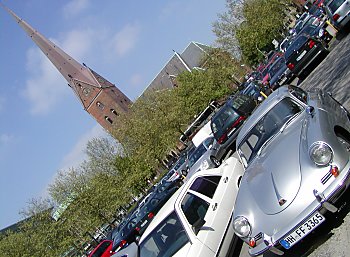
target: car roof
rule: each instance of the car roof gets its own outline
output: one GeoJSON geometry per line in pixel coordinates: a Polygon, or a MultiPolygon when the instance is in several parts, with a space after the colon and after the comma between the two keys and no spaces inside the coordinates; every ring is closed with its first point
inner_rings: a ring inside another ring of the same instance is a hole
{"type": "Polygon", "coordinates": [[[262,116],[269,110],[278,102],[283,98],[290,95],[289,93],[288,86],[282,86],[270,94],[268,98],[263,101],[255,110],[252,114],[246,121],[243,125],[238,135],[237,140],[237,146],[239,145],[242,140],[245,136],[262,116]]]}

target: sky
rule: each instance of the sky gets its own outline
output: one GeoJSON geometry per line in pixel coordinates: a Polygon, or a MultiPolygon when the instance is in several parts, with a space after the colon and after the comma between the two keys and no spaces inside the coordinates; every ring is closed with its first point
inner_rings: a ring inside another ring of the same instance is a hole
{"type": "MultiPolygon", "coordinates": [[[[0,230],[21,220],[19,211],[26,208],[31,198],[47,198],[47,186],[53,182],[58,170],[67,170],[71,167],[77,167],[85,157],[86,143],[93,138],[106,136],[105,131],[84,109],[63,77],[45,57],[32,40],[4,9],[0,7],[0,173],[0,230]]],[[[106,0],[102,1],[84,0],[0,0],[4,4],[47,38],[54,42],[61,48],[79,62],[86,64],[114,84],[133,101],[141,94],[173,54],[172,48],[181,53],[191,41],[214,45],[215,36],[212,30],[212,23],[217,20],[217,14],[225,11],[225,0],[194,0],[130,1],[106,0]]]]}

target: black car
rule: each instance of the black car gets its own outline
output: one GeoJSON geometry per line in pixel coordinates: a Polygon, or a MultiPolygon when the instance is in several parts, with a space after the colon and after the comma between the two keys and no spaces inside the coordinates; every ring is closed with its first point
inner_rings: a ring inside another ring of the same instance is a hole
{"type": "Polygon", "coordinates": [[[269,76],[268,82],[271,89],[274,90],[283,85],[288,83],[293,79],[293,75],[289,69],[287,67],[284,57],[279,57],[269,68],[268,72],[269,76]]]}
{"type": "Polygon", "coordinates": [[[215,148],[215,153],[213,153],[217,160],[221,161],[226,155],[230,149],[235,149],[235,142],[239,131],[241,126],[247,118],[253,111],[256,108],[257,104],[251,96],[241,94],[237,94],[227,100],[225,104],[215,113],[211,120],[211,128],[213,135],[217,142],[213,148],[215,148]]]}
{"type": "Polygon", "coordinates": [[[315,65],[320,63],[325,56],[329,53],[323,42],[315,37],[305,33],[301,33],[303,34],[298,35],[294,41],[287,49],[285,53],[285,57],[287,66],[293,74],[301,79],[303,79],[311,72],[315,65]]]}

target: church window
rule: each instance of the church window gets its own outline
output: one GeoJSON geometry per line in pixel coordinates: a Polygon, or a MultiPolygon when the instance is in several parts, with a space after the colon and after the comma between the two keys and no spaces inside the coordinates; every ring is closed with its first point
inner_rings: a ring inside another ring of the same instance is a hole
{"type": "Polygon", "coordinates": [[[119,115],[114,109],[110,109],[111,112],[117,116],[119,116],[119,115]]]}
{"type": "Polygon", "coordinates": [[[104,104],[98,101],[96,104],[102,111],[104,108],[104,104]]]}
{"type": "Polygon", "coordinates": [[[112,119],[107,116],[105,116],[105,120],[109,122],[111,125],[113,123],[112,119]]]}

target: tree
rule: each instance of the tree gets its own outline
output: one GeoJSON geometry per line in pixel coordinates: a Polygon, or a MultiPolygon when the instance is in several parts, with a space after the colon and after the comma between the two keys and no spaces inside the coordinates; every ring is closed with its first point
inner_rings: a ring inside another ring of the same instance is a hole
{"type": "Polygon", "coordinates": [[[243,10],[243,6],[244,0],[227,0],[226,5],[227,11],[221,14],[218,14],[218,20],[213,23],[213,31],[217,38],[215,40],[219,47],[229,52],[232,56],[238,60],[241,59],[241,50],[236,36],[236,32],[240,24],[244,21],[243,10]]]}

